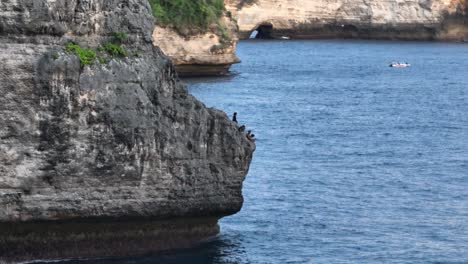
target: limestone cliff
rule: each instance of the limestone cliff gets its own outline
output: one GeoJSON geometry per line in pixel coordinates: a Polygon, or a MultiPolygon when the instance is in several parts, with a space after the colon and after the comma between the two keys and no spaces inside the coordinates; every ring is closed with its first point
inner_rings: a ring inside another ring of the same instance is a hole
{"type": "Polygon", "coordinates": [[[171,27],[156,25],[153,35],[154,39],[154,44],[162,49],[165,54],[170,57],[174,64],[176,69],[180,76],[213,76],[226,74],[232,64],[241,62],[236,55],[236,48],[238,40],[237,31],[238,31],[236,22],[230,17],[226,15],[220,18],[219,24],[223,30],[218,29],[218,25],[212,25],[207,32],[188,33],[182,34],[171,27]]]}
{"type": "Polygon", "coordinates": [[[184,86],[176,79],[173,65],[152,43],[154,23],[149,4],[144,0],[1,0],[0,5],[0,167],[0,262],[58,258],[135,255],[189,245],[219,232],[217,221],[220,217],[240,211],[243,201],[241,189],[255,146],[247,141],[223,112],[206,107],[189,94],[184,86]],[[127,36],[121,45],[108,45],[117,33],[127,36]],[[77,56],[65,47],[71,41],[82,47],[77,56]],[[111,53],[124,49],[120,56],[98,55],[107,50],[111,53]]]}
{"type": "Polygon", "coordinates": [[[459,41],[468,40],[468,2],[464,0],[377,0],[373,1],[365,0],[322,0],[318,1],[298,0],[226,0],[227,7],[238,20],[242,38],[247,38],[253,30],[259,29],[269,37],[276,37],[287,36],[293,38],[362,38],[385,39],[431,40],[454,40],[459,41]]]}

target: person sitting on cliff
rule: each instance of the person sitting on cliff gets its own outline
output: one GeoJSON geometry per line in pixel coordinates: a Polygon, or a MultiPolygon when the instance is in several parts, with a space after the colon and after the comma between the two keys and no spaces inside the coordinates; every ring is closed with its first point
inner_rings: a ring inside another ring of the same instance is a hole
{"type": "Polygon", "coordinates": [[[233,118],[232,121],[236,123],[238,123],[237,118],[237,112],[234,112],[233,118]]]}
{"type": "Polygon", "coordinates": [[[239,132],[244,133],[246,128],[246,127],[247,126],[243,125],[239,128],[239,132]]]}
{"type": "Polygon", "coordinates": [[[255,142],[255,134],[253,134],[252,135],[251,130],[249,130],[246,136],[247,139],[252,142],[255,142]]]}

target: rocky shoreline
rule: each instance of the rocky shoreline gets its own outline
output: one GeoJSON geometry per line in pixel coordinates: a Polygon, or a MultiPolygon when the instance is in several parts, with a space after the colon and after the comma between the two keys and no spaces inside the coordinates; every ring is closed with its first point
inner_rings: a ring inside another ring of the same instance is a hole
{"type": "Polygon", "coordinates": [[[351,3],[339,1],[311,2],[300,0],[289,1],[257,0],[225,0],[227,10],[219,22],[229,36],[228,40],[222,40],[223,33],[218,31],[216,25],[212,25],[208,32],[181,33],[170,27],[156,25],[153,35],[155,45],[161,48],[165,54],[171,58],[180,77],[213,76],[218,76],[226,74],[232,65],[240,62],[236,55],[236,47],[239,39],[248,39],[254,31],[259,31],[262,38],[281,39],[365,39],[388,40],[458,41],[468,41],[468,9],[467,4],[464,0],[440,1],[407,1],[403,2],[391,1],[379,1],[371,3],[365,1],[357,0],[351,3]]]}
{"type": "Polygon", "coordinates": [[[430,40],[453,41],[468,41],[468,3],[463,0],[441,1],[376,1],[372,2],[357,0],[349,2],[337,1],[310,2],[301,0],[287,1],[259,0],[227,0],[226,4],[228,9],[238,21],[240,32],[240,39],[247,39],[254,30],[265,30],[269,38],[280,38],[284,36],[293,39],[315,39],[338,38],[367,39],[402,40],[430,40]]]}

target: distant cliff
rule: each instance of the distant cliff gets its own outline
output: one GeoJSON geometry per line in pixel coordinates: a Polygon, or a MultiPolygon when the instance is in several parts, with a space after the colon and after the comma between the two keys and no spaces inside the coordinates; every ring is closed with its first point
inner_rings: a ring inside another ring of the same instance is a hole
{"type": "Polygon", "coordinates": [[[144,254],[160,250],[187,246],[217,234],[219,230],[217,222],[220,217],[238,212],[243,204],[242,187],[255,148],[223,112],[207,107],[189,94],[184,86],[177,80],[173,65],[152,42],[154,20],[147,0],[7,0],[0,2],[0,183],[0,262],[81,257],[122,256],[144,254]]]}
{"type": "Polygon", "coordinates": [[[242,38],[248,38],[252,31],[259,29],[262,36],[275,38],[285,36],[293,38],[358,38],[381,39],[426,40],[439,40],[468,41],[468,2],[464,0],[377,0],[373,1],[365,0],[323,0],[319,1],[293,0],[284,1],[278,0],[226,0],[227,7],[238,21],[242,38]]]}
{"type": "Polygon", "coordinates": [[[170,57],[174,64],[176,69],[180,76],[204,76],[223,75],[228,71],[232,64],[240,62],[236,55],[236,47],[238,40],[238,30],[236,22],[231,16],[230,12],[226,12],[223,0],[206,0],[202,1],[182,0],[173,1],[157,0],[151,0],[156,21],[156,27],[153,34],[154,44],[162,49],[165,54],[170,57]]]}

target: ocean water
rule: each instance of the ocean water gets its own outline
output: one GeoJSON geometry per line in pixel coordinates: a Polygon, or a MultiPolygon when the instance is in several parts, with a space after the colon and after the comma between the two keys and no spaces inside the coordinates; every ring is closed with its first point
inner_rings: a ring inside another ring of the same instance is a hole
{"type": "Polygon", "coordinates": [[[97,263],[282,263],[468,263],[468,45],[459,43],[348,41],[248,41],[240,43],[238,53],[243,62],[234,66],[229,77],[187,80],[190,92],[209,106],[219,108],[230,114],[239,112],[239,121],[257,134],[257,150],[244,188],[245,204],[241,212],[221,221],[222,232],[219,237],[192,249],[170,252],[155,256],[92,262],[97,263]],[[387,67],[391,61],[406,61],[412,64],[411,68],[399,69],[387,67]]]}

